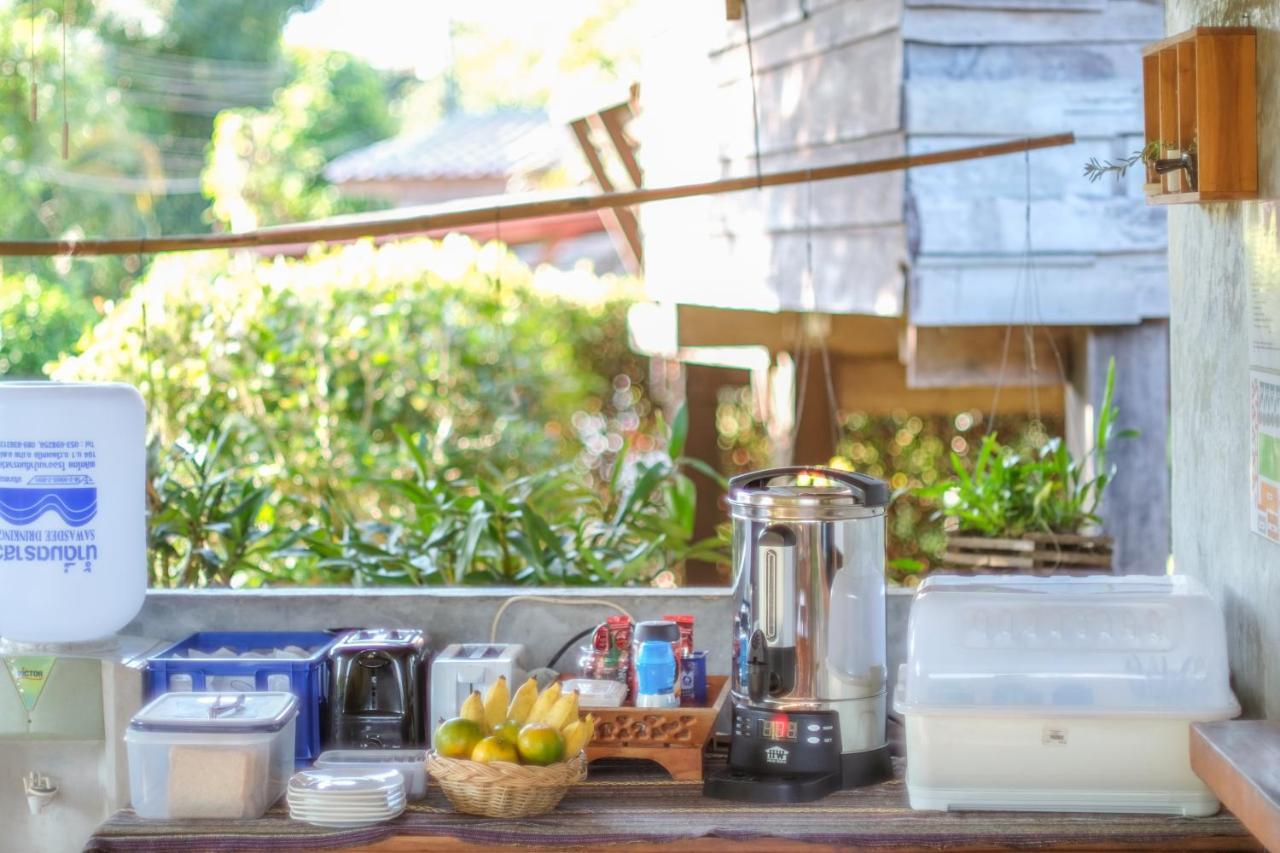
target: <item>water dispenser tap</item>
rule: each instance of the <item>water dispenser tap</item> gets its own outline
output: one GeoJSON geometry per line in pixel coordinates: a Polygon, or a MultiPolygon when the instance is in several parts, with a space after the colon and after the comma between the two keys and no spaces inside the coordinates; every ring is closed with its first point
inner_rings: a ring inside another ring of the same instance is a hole
{"type": "Polygon", "coordinates": [[[30,813],[34,815],[40,814],[58,794],[59,790],[58,784],[48,776],[32,771],[23,777],[23,785],[27,800],[30,813]]]}

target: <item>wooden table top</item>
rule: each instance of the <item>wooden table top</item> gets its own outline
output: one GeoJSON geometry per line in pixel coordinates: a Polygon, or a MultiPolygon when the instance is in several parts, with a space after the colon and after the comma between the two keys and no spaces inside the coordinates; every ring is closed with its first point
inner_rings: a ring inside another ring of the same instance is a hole
{"type": "Polygon", "coordinates": [[[425,800],[412,803],[406,813],[390,823],[353,830],[324,829],[293,821],[279,804],[261,819],[248,821],[145,821],[126,811],[116,815],[101,826],[85,850],[143,853],[195,850],[211,853],[270,850],[346,850],[370,853],[405,853],[409,851],[510,851],[515,847],[555,850],[618,848],[621,853],[691,850],[715,853],[769,851],[781,853],[846,850],[1083,851],[1260,850],[1259,845],[1229,812],[1206,818],[1184,818],[1164,815],[1062,814],[1019,812],[922,812],[909,809],[899,760],[899,777],[883,784],[834,794],[816,803],[785,805],[734,803],[702,797],[700,783],[672,781],[646,764],[593,765],[588,781],[572,788],[558,808],[547,815],[521,819],[486,818],[457,814],[433,782],[425,800]]]}
{"type": "Polygon", "coordinates": [[[1216,795],[1269,850],[1280,850],[1280,723],[1256,720],[1228,720],[1194,724],[1192,728],[1191,759],[1193,768],[1216,795]]]}

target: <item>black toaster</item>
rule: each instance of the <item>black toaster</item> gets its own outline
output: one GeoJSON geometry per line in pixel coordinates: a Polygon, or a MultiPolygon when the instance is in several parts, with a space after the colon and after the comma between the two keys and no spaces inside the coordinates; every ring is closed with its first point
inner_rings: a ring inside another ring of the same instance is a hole
{"type": "Polygon", "coordinates": [[[332,748],[415,748],[425,746],[425,713],[427,702],[427,666],[428,652],[424,632],[412,629],[362,629],[346,634],[329,651],[330,696],[327,747],[332,748]]]}

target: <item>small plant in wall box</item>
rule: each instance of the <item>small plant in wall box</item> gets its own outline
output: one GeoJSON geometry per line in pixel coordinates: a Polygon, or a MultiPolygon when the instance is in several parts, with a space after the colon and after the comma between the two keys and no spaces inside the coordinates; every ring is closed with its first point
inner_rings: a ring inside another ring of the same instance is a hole
{"type": "Polygon", "coordinates": [[[1091,182],[1096,182],[1108,173],[1114,173],[1117,180],[1123,179],[1129,169],[1140,161],[1146,165],[1152,165],[1163,156],[1164,149],[1175,147],[1171,144],[1157,139],[1148,141],[1142,149],[1125,158],[1118,160],[1099,161],[1096,157],[1091,157],[1083,168],[1083,174],[1091,182]]]}

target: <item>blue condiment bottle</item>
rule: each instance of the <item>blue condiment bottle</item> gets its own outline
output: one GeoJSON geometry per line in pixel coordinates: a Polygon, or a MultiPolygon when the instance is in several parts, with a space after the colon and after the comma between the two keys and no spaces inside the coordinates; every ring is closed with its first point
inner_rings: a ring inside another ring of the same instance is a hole
{"type": "Polygon", "coordinates": [[[636,660],[637,680],[637,692],[635,703],[637,707],[651,707],[655,708],[676,707],[680,704],[675,690],[677,668],[673,649],[670,642],[663,640],[648,640],[641,643],[636,660]]]}

